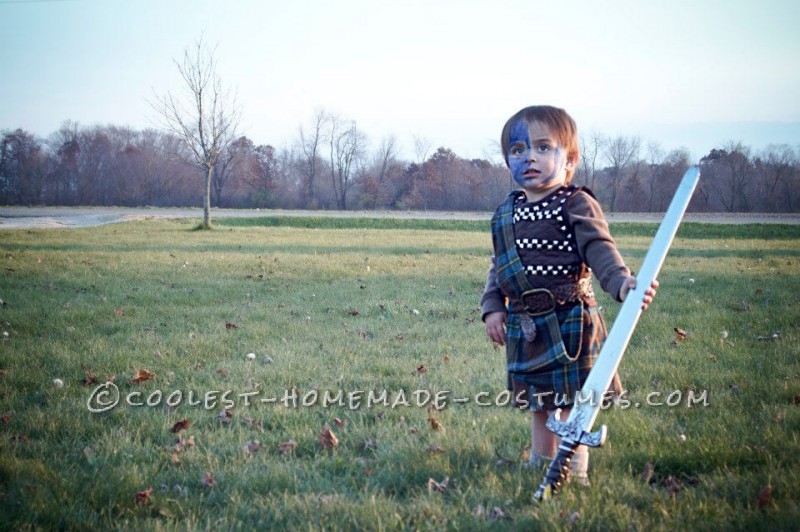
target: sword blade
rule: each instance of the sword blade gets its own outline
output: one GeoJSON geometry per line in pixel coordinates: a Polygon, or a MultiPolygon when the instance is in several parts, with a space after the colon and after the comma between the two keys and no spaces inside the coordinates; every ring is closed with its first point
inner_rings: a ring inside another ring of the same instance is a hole
{"type": "Polygon", "coordinates": [[[579,405],[572,410],[569,420],[574,417],[582,417],[584,421],[583,431],[589,432],[600,410],[602,396],[608,388],[620,364],[635,327],[642,313],[642,302],[645,292],[656,278],[662,266],[699,179],[699,168],[695,166],[686,172],[679,186],[645,257],[638,274],[636,288],[628,293],[613,324],[608,336],[601,349],[597,359],[581,391],[581,397],[592,399],[579,405]]]}
{"type": "Polygon", "coordinates": [[[535,494],[535,499],[541,499],[549,487],[558,488],[575,448],[581,444],[597,446],[603,443],[606,432],[605,427],[596,433],[589,433],[603,404],[602,399],[616,372],[641,314],[642,301],[645,293],[659,273],[696,186],[700,175],[699,167],[694,166],[685,173],[640,268],[635,289],[630,291],[622,305],[595,363],[580,393],[580,401],[576,401],[566,422],[559,421],[559,409],[553,414],[547,424],[549,429],[563,438],[558,454],[551,464],[546,478],[535,494]]]}

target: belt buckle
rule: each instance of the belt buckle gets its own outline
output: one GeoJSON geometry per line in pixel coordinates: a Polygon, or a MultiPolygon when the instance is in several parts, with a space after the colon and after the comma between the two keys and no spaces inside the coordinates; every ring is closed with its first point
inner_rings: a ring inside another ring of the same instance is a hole
{"type": "Polygon", "coordinates": [[[550,290],[543,288],[537,288],[525,292],[522,294],[521,299],[526,312],[531,316],[539,316],[551,313],[551,312],[555,311],[556,305],[555,297],[550,290]],[[549,303],[550,307],[545,310],[537,311],[532,310],[527,302],[527,298],[537,296],[539,294],[549,296],[549,303]]]}

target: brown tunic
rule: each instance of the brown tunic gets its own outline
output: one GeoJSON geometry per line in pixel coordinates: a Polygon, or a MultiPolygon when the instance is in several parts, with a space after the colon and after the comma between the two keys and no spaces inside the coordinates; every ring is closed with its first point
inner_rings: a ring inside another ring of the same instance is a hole
{"type": "MultiPolygon", "coordinates": [[[[569,281],[576,282],[593,270],[603,289],[618,300],[621,286],[630,273],[619,254],[609,231],[600,206],[588,190],[571,187],[562,187],[549,196],[537,202],[525,202],[524,195],[517,199],[514,209],[514,234],[516,249],[530,284],[536,288],[547,288],[569,281]]],[[[587,378],[606,335],[605,327],[592,299],[575,310],[582,314],[583,325],[575,336],[574,322],[567,324],[575,312],[568,307],[558,310],[557,319],[561,326],[564,340],[579,341],[575,346],[566,345],[569,354],[576,357],[572,362],[519,373],[509,371],[508,385],[519,405],[526,404],[534,411],[568,405],[587,378]]],[[[506,311],[506,295],[497,284],[494,256],[481,302],[482,318],[494,311],[506,311]]],[[[508,314],[507,335],[511,335],[507,347],[514,352],[519,341],[520,315],[517,311],[508,314]]],[[[545,335],[537,334],[531,343],[526,343],[524,349],[532,358],[551,349],[545,335]]],[[[620,378],[616,375],[610,390],[618,393],[622,390],[620,378]]]]}
{"type": "MultiPolygon", "coordinates": [[[[618,301],[620,289],[630,271],[625,265],[611,236],[600,205],[587,189],[578,189],[561,204],[558,192],[537,202],[523,204],[522,208],[534,212],[541,212],[546,209],[543,204],[563,206],[558,215],[566,218],[573,229],[568,238],[547,237],[552,231],[552,224],[535,223],[547,219],[536,216],[532,218],[515,220],[515,228],[521,260],[525,266],[568,266],[570,276],[580,277],[585,268],[590,268],[599,281],[602,288],[618,301]],[[563,260],[560,255],[554,259],[547,249],[520,249],[519,243],[521,239],[555,240],[563,241],[574,242],[573,259],[566,264],[552,264],[563,260]],[[544,227],[546,234],[537,233],[537,227],[544,227]]],[[[506,310],[505,296],[497,285],[494,258],[488,273],[484,292],[480,300],[482,319],[489,313],[506,310]]],[[[535,275],[528,269],[528,277],[534,287],[547,287],[548,282],[564,279],[556,275],[535,275]]]]}

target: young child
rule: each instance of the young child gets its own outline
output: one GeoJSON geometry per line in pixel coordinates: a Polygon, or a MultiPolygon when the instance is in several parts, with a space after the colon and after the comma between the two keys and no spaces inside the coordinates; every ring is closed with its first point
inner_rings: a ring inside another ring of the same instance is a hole
{"type": "MultiPolygon", "coordinates": [[[[605,325],[597,309],[591,282],[592,270],[603,289],[618,301],[622,301],[637,282],[623,261],[610,234],[600,205],[588,189],[569,186],[579,159],[578,136],[575,122],[563,109],[547,106],[532,106],[519,111],[508,120],[502,131],[501,144],[507,165],[520,190],[511,193],[498,208],[492,220],[494,254],[481,301],[482,316],[488,336],[499,345],[505,344],[509,387],[518,405],[529,405],[532,412],[530,466],[547,465],[555,454],[560,439],[545,428],[550,410],[563,408],[562,421],[569,413],[569,408],[583,385],[606,337],[605,325]]],[[[571,477],[587,486],[588,449],[580,445],[571,461],[571,477]]],[[[654,282],[643,298],[643,309],[651,302],[658,284],[654,282]]],[[[617,375],[611,387],[616,394],[623,391],[617,375]]]]}

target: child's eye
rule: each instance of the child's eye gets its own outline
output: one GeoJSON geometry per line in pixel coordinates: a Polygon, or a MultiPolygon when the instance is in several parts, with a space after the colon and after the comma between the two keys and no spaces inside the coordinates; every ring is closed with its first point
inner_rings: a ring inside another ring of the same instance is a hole
{"type": "Polygon", "coordinates": [[[551,146],[544,144],[539,146],[538,145],[537,150],[540,152],[546,152],[552,149],[551,146]]]}
{"type": "Polygon", "coordinates": [[[513,155],[518,156],[523,154],[525,150],[523,147],[519,146],[513,146],[510,151],[511,155],[513,155]]]}

